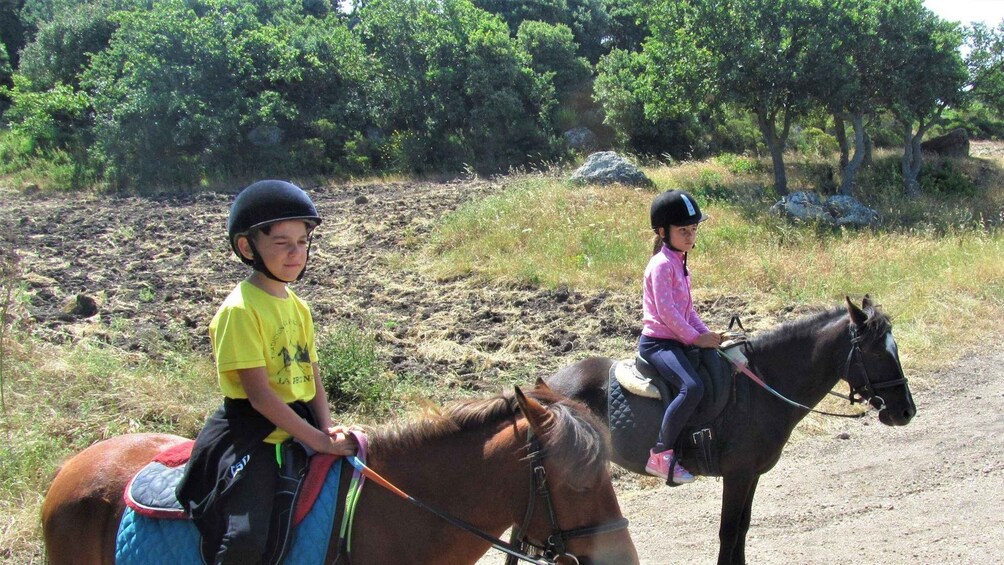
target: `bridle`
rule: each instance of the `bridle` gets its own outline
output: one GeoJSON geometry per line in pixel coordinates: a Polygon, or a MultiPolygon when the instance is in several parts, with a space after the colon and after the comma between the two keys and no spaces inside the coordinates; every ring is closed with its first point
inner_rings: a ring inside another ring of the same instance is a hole
{"type": "MultiPolygon", "coordinates": [[[[525,515],[521,526],[513,527],[510,539],[511,546],[523,548],[530,547],[537,549],[544,560],[552,563],[560,557],[566,558],[569,563],[579,564],[578,558],[567,552],[567,542],[572,539],[592,536],[627,529],[629,521],[624,517],[596,526],[589,526],[565,530],[560,528],[548,485],[544,459],[546,454],[532,428],[528,428],[528,444],[531,475],[530,492],[525,515]],[[545,541],[541,542],[530,538],[527,531],[535,510],[535,502],[538,497],[542,498],[551,524],[551,533],[545,541]]],[[[509,553],[505,565],[516,565],[517,557],[509,553]]]]}
{"type": "Polygon", "coordinates": [[[398,488],[355,456],[350,456],[346,459],[363,475],[379,485],[416,506],[432,513],[449,523],[486,541],[493,547],[507,554],[506,563],[514,565],[517,561],[524,561],[538,565],[553,565],[560,556],[568,563],[578,564],[577,556],[567,553],[566,542],[571,539],[596,535],[626,529],[629,521],[623,517],[604,524],[566,530],[560,529],[547,481],[547,475],[544,465],[545,452],[530,426],[527,433],[531,476],[531,490],[523,525],[519,528],[513,527],[511,542],[507,543],[483,531],[472,524],[446,513],[415,498],[398,488]],[[550,519],[552,532],[542,544],[528,539],[526,532],[533,515],[535,503],[538,494],[543,498],[550,519]],[[521,551],[525,545],[542,550],[540,558],[532,556],[521,551]]]}
{"type": "MultiPolygon", "coordinates": [[[[876,408],[880,411],[886,407],[885,400],[876,392],[879,390],[908,384],[908,380],[905,376],[895,379],[873,383],[862,358],[863,353],[860,346],[865,336],[859,333],[857,326],[853,323],[849,325],[851,348],[845,363],[844,374],[850,388],[847,398],[851,404],[868,402],[875,399],[879,406],[876,408]],[[860,384],[856,384],[851,381],[851,367],[857,367],[861,380],[860,384]]],[[[894,351],[890,350],[889,354],[894,356],[901,375],[903,375],[899,360],[894,351]]],[[[886,332],[887,339],[891,339],[891,332],[886,332]]]]}
{"type": "MultiPolygon", "coordinates": [[[[856,325],[852,322],[849,326],[851,348],[844,366],[844,378],[848,383],[850,390],[847,396],[831,391],[827,393],[848,400],[851,404],[868,402],[875,399],[879,405],[877,409],[881,412],[886,406],[884,399],[877,394],[877,390],[908,384],[908,380],[905,375],[897,379],[873,383],[862,358],[863,353],[860,346],[866,336],[860,334],[856,325]],[[854,384],[851,379],[851,366],[858,366],[862,384],[854,384]]],[[[720,348],[719,353],[728,360],[740,371],[762,388],[779,399],[792,406],[822,415],[849,418],[863,417],[866,413],[848,414],[835,413],[816,409],[791,400],[771,387],[759,376],[744,364],[738,364],[730,359],[720,348]]],[[[743,332],[740,336],[742,340],[742,346],[747,353],[751,352],[752,348],[749,342],[745,340],[745,331],[737,316],[733,316],[729,331],[735,322],[743,332]]],[[[897,355],[890,349],[889,354],[893,355],[902,376],[902,369],[897,355]]],[[[891,340],[891,330],[884,334],[891,340]]]]}

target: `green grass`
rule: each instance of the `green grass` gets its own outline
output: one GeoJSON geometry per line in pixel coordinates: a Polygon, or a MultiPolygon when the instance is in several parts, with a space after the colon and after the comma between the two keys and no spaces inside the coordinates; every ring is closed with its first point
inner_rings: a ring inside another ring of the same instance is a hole
{"type": "Polygon", "coordinates": [[[466,207],[448,217],[432,238],[427,258],[438,275],[445,278],[472,273],[502,284],[554,287],[561,284],[591,288],[612,285],[626,285],[636,277],[636,260],[647,248],[644,210],[639,205],[656,194],[622,187],[599,188],[570,186],[552,178],[536,175],[523,175],[511,179],[503,192],[466,207]]]}
{"type": "MultiPolygon", "coordinates": [[[[1001,229],[1004,192],[1000,164],[964,163],[952,170],[979,167],[985,185],[978,187],[979,199],[969,193],[953,194],[936,189],[905,203],[894,175],[888,184],[873,187],[860,198],[876,207],[898,201],[884,212],[883,225],[875,229],[838,229],[818,225],[793,223],[767,213],[773,189],[765,188],[769,172],[747,159],[720,159],[647,170],[660,190],[682,187],[699,196],[712,220],[702,226],[697,249],[691,255],[696,296],[738,296],[762,310],[778,310],[791,306],[833,305],[847,295],[857,299],[868,292],[896,318],[898,335],[909,363],[934,366],[985,336],[1001,332],[993,322],[1004,313],[1004,234],[1001,229]]],[[[635,291],[651,250],[651,233],[648,227],[648,207],[656,191],[619,187],[578,187],[555,176],[527,175],[509,178],[500,194],[471,204],[447,217],[432,237],[424,259],[433,273],[443,278],[469,274],[497,284],[635,291]]],[[[792,165],[791,186],[807,183],[817,164],[807,161],[792,165]]],[[[882,155],[876,167],[888,167],[890,156],[882,155]]]]}

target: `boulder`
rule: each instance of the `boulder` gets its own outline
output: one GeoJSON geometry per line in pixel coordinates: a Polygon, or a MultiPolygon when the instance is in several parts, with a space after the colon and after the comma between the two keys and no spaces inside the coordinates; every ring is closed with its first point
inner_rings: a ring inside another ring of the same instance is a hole
{"type": "Polygon", "coordinates": [[[865,206],[852,196],[836,195],[824,200],[818,193],[810,191],[792,193],[775,204],[771,210],[777,214],[801,221],[810,222],[820,222],[834,226],[867,226],[875,224],[879,219],[880,215],[876,211],[865,206]]]}
{"type": "Polygon", "coordinates": [[[583,165],[572,174],[569,180],[576,183],[597,184],[612,184],[616,183],[633,186],[641,186],[648,187],[654,184],[640,169],[615,152],[611,151],[592,153],[583,165]]]}
{"type": "Polygon", "coordinates": [[[941,136],[933,138],[921,144],[921,151],[931,153],[947,157],[968,157],[970,148],[968,133],[964,128],[956,128],[941,136]]]}
{"type": "Polygon", "coordinates": [[[599,146],[599,142],[598,138],[594,132],[588,128],[581,126],[565,131],[563,135],[569,147],[574,150],[581,153],[590,153],[596,150],[599,146]]]}
{"type": "Polygon", "coordinates": [[[877,211],[866,206],[852,196],[840,195],[836,195],[828,198],[826,204],[832,215],[835,225],[867,226],[876,224],[880,217],[877,211]]]}

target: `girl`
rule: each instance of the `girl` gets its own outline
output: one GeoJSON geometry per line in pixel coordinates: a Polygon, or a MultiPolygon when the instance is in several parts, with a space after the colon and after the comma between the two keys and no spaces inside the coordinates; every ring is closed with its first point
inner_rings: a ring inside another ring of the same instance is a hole
{"type": "Polygon", "coordinates": [[[639,343],[639,355],[658,370],[659,374],[680,390],[666,410],[656,445],[651,450],[645,471],[666,480],[671,485],[690,483],[695,477],[678,463],[672,449],[682,428],[696,408],[703,395],[703,384],[686,357],[684,349],[691,346],[707,348],[719,347],[722,335],[710,331],[694,310],[690,290],[690,278],[687,266],[687,254],[695,245],[699,223],[707,219],[692,196],[681,190],[671,190],[658,195],[652,203],[650,213],[652,228],[656,235],[653,253],[644,273],[643,308],[643,328],[639,343]]]}

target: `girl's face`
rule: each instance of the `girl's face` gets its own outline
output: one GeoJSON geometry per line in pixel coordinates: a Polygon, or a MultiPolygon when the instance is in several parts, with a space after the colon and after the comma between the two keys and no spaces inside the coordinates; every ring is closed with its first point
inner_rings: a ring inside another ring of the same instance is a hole
{"type": "MultiPolygon", "coordinates": [[[[271,224],[267,234],[263,231],[257,231],[252,236],[254,240],[254,245],[267,269],[278,278],[289,281],[295,280],[306,265],[308,244],[310,240],[308,226],[303,220],[287,220],[271,224]]],[[[246,243],[246,237],[238,240],[238,245],[245,256],[253,258],[250,248],[246,243]]]]}
{"type": "Polygon", "coordinates": [[[672,247],[684,252],[688,252],[693,249],[696,242],[698,228],[698,224],[686,226],[679,226],[671,225],[669,228],[669,239],[672,247]]]}

